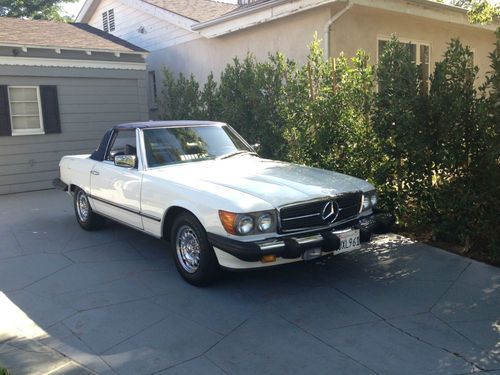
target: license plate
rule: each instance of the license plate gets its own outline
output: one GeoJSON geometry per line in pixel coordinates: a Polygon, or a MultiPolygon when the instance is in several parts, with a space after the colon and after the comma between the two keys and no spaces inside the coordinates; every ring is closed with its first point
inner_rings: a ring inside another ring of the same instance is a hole
{"type": "Polygon", "coordinates": [[[338,233],[334,233],[339,237],[340,241],[340,245],[339,249],[333,252],[335,255],[356,250],[361,248],[360,237],[360,232],[357,228],[356,230],[351,230],[344,232],[338,233]]]}

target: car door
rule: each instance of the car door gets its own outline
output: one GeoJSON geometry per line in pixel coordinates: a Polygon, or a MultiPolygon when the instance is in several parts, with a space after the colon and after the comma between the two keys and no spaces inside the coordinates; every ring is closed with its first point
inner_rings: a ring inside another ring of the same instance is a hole
{"type": "Polygon", "coordinates": [[[91,171],[91,178],[90,182],[91,190],[91,197],[95,210],[100,213],[111,218],[137,228],[143,229],[142,219],[140,215],[141,208],[140,205],[142,174],[137,168],[129,168],[115,165],[114,158],[117,155],[137,155],[136,132],[135,130],[120,130],[115,133],[107,150],[104,160],[95,164],[91,171]]]}

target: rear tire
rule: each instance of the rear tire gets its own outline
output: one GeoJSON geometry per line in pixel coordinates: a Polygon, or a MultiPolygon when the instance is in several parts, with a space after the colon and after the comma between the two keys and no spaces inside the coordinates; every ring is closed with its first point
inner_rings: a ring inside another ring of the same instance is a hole
{"type": "Polygon", "coordinates": [[[220,275],[220,267],[213,249],[208,241],[206,233],[200,222],[191,213],[183,212],[176,217],[172,226],[170,242],[172,253],[176,267],[181,276],[189,283],[196,286],[200,286],[207,285],[215,281],[220,275]]]}
{"type": "Polygon", "coordinates": [[[80,188],[76,188],[74,195],[74,206],[76,218],[80,226],[84,229],[90,231],[99,229],[103,227],[106,221],[106,219],[93,211],[91,206],[89,202],[87,194],[80,188]]]}

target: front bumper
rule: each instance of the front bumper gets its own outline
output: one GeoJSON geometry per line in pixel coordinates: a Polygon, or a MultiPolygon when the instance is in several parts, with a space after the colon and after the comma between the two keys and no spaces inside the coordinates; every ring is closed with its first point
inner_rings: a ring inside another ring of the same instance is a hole
{"type": "Polygon", "coordinates": [[[305,234],[286,236],[254,242],[244,242],[212,233],[208,233],[208,239],[211,245],[243,261],[250,262],[256,262],[261,260],[264,255],[274,255],[286,259],[294,259],[299,258],[308,250],[317,248],[321,248],[323,253],[329,253],[339,249],[340,245],[340,238],[334,233],[349,228],[360,229],[360,239],[362,243],[370,241],[372,234],[375,233],[379,234],[388,232],[394,221],[393,217],[389,214],[378,212],[371,215],[345,223],[340,226],[305,234]]]}

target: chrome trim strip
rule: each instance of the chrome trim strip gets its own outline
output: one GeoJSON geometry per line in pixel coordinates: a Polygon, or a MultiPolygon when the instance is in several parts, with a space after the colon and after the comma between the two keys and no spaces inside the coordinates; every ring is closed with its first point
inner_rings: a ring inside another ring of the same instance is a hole
{"type": "Polygon", "coordinates": [[[320,235],[315,235],[307,237],[299,238],[294,239],[301,245],[313,243],[322,241],[323,239],[324,238],[320,235]]]}
{"type": "Polygon", "coordinates": [[[140,211],[128,208],[114,203],[102,198],[97,197],[92,195],[88,195],[90,199],[94,199],[102,203],[104,203],[123,210],[132,213],[136,214],[145,218],[153,220],[161,223],[161,219],[155,217],[147,214],[145,214],[140,211]]]}
{"type": "Polygon", "coordinates": [[[279,249],[285,247],[285,243],[283,241],[279,241],[277,242],[271,243],[259,244],[260,250],[265,251],[270,250],[274,250],[279,249]]]}
{"type": "Polygon", "coordinates": [[[317,214],[313,214],[300,216],[294,217],[283,219],[281,220],[284,221],[294,220],[298,219],[310,217],[319,216],[322,214],[318,213],[317,214]]]}

